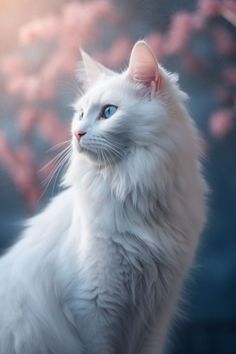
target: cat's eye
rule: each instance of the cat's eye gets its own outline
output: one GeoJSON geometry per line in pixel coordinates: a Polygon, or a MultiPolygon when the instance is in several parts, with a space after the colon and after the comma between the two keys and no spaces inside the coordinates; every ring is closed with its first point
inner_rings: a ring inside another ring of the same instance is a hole
{"type": "Polygon", "coordinates": [[[82,120],[84,116],[84,112],[82,109],[79,113],[79,120],[82,120]]]}
{"type": "Polygon", "coordinates": [[[105,106],[104,106],[101,112],[101,118],[107,119],[111,117],[117,110],[118,107],[114,105],[107,105],[105,106]]]}

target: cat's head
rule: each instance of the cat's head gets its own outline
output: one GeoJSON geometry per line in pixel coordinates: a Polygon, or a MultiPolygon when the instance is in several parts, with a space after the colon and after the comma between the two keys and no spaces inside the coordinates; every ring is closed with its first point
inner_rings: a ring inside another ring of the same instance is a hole
{"type": "Polygon", "coordinates": [[[161,143],[161,136],[172,123],[170,117],[173,106],[178,99],[179,92],[173,80],[157,62],[155,57],[148,45],[143,41],[139,41],[134,46],[131,52],[128,69],[121,73],[116,73],[107,69],[82,51],[82,56],[84,67],[84,80],[85,92],[75,104],[75,112],[72,124],[72,130],[73,154],[84,158],[94,166],[109,168],[136,154],[141,149],[149,149],[156,145],[161,143]]]}

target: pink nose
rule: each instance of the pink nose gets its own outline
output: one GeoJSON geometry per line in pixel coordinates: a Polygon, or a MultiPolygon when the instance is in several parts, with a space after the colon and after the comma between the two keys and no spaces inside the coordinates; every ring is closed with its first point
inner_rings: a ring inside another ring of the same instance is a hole
{"type": "Polygon", "coordinates": [[[82,139],[80,138],[86,134],[86,133],[87,132],[79,131],[75,133],[76,138],[79,140],[82,139]]]}

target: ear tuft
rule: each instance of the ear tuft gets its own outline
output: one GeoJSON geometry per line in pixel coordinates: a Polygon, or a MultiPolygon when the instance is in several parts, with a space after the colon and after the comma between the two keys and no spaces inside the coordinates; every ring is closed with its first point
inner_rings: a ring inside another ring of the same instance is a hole
{"type": "Polygon", "coordinates": [[[157,62],[155,57],[152,51],[145,41],[138,41],[134,46],[131,53],[128,70],[128,74],[130,78],[134,81],[142,83],[149,86],[154,82],[156,90],[160,88],[159,87],[161,77],[157,62]]]}
{"type": "Polygon", "coordinates": [[[84,50],[80,49],[80,50],[82,61],[84,68],[85,73],[88,83],[91,84],[98,80],[100,76],[101,76],[103,72],[101,66],[100,68],[100,64],[91,58],[84,50]]]}
{"type": "Polygon", "coordinates": [[[82,70],[79,69],[79,73],[83,72],[82,76],[84,80],[85,80],[88,87],[95,83],[102,75],[109,76],[114,75],[114,72],[108,69],[101,64],[95,60],[88,54],[83,50],[81,48],[80,50],[82,61],[82,70]]]}

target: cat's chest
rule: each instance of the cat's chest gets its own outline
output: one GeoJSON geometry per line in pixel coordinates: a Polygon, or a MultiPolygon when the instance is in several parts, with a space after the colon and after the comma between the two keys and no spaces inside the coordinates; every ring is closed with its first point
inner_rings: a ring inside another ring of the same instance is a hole
{"type": "MultiPolygon", "coordinates": [[[[70,299],[69,309],[73,315],[75,322],[79,327],[81,336],[90,353],[94,354],[99,352],[106,353],[115,353],[114,348],[115,344],[122,332],[121,327],[124,327],[125,319],[132,306],[129,294],[129,285],[131,277],[131,269],[129,264],[125,259],[120,248],[113,241],[95,234],[92,241],[89,237],[85,242],[84,240],[79,243],[77,266],[77,277],[74,281],[74,285],[70,299]]],[[[119,341],[125,341],[120,338],[119,341]]]]}
{"type": "Polygon", "coordinates": [[[136,232],[145,233],[140,224],[139,216],[132,212],[132,218],[127,216],[121,208],[118,202],[112,202],[108,199],[103,203],[99,203],[95,200],[91,203],[89,208],[84,199],[84,208],[80,208],[76,222],[73,229],[73,233],[77,234],[77,264],[78,268],[80,295],[82,292],[89,293],[90,297],[106,301],[107,297],[121,297],[123,302],[126,302],[126,297],[130,299],[130,288],[137,277],[137,264],[141,264],[142,272],[145,272],[146,265],[142,264],[143,252],[143,247],[135,235],[136,232]]]}
{"type": "Polygon", "coordinates": [[[131,330],[136,322],[140,320],[136,310],[137,303],[142,304],[146,282],[142,281],[141,275],[149,274],[148,267],[142,262],[143,256],[142,244],[138,242],[134,232],[135,222],[135,215],[129,219],[129,225],[123,217],[123,213],[112,205],[107,203],[95,209],[93,203],[89,209],[80,210],[79,217],[73,225],[72,230],[76,248],[76,276],[73,280],[73,285],[71,289],[69,307],[76,324],[80,329],[81,335],[89,353],[94,354],[100,352],[106,354],[127,353],[120,347],[122,343],[126,343],[131,330]],[[122,330],[128,326],[127,331],[122,330]],[[122,229],[122,232],[117,231],[122,229]]]}
{"type": "Polygon", "coordinates": [[[102,289],[115,287],[118,283],[120,286],[127,281],[127,278],[130,273],[130,265],[124,256],[124,250],[118,241],[123,237],[117,230],[117,225],[121,225],[122,221],[118,212],[117,213],[118,208],[114,204],[108,203],[98,205],[98,203],[94,202],[92,207],[85,212],[81,210],[77,226],[75,230],[79,229],[78,242],[78,260],[79,272],[82,276],[86,273],[86,279],[90,279],[93,285],[99,283],[98,287],[102,289]]]}
{"type": "Polygon", "coordinates": [[[94,297],[102,301],[102,299],[106,300],[106,297],[114,296],[122,291],[125,296],[127,284],[129,283],[129,279],[131,275],[131,266],[124,256],[122,248],[112,240],[111,235],[106,234],[106,232],[99,230],[90,230],[83,236],[87,239],[82,239],[78,246],[78,258],[79,284],[80,290],[84,289],[91,292],[94,297]]]}

